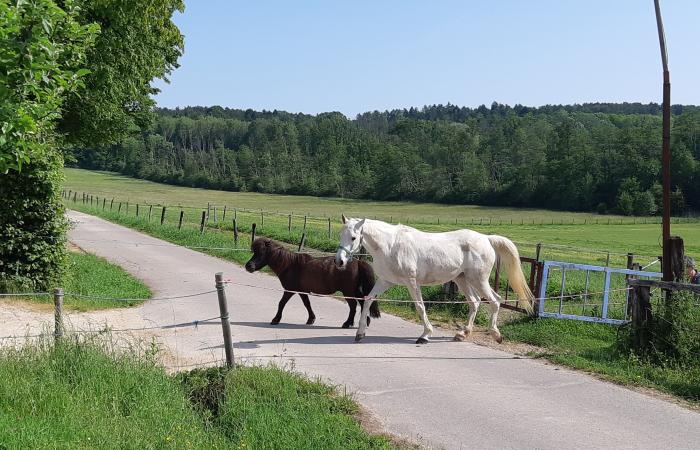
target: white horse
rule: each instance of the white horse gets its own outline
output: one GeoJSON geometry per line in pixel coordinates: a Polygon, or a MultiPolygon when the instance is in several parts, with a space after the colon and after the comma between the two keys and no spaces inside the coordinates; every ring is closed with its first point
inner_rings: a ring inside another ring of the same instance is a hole
{"type": "Polygon", "coordinates": [[[416,342],[420,344],[427,343],[434,330],[427,316],[420,287],[424,285],[434,285],[454,281],[465,295],[469,304],[468,325],[454,336],[454,340],[463,341],[472,330],[481,297],[489,302],[491,314],[489,332],[500,343],[502,338],[497,326],[497,319],[501,298],[489,285],[489,277],[497,256],[502,261],[510,284],[520,299],[525,302],[526,309],[531,311],[534,297],[528,286],[520,266],[519,253],[513,242],[502,236],[486,235],[467,229],[441,233],[427,233],[402,225],[393,225],[381,221],[366,219],[348,219],[343,215],[343,226],[340,233],[340,242],[335,259],[337,266],[344,267],[348,260],[364,246],[373,259],[373,267],[378,279],[370,293],[366,296],[355,340],[359,341],[365,337],[367,315],[372,301],[393,285],[405,285],[414,301],[417,312],[424,326],[424,332],[416,342]]]}

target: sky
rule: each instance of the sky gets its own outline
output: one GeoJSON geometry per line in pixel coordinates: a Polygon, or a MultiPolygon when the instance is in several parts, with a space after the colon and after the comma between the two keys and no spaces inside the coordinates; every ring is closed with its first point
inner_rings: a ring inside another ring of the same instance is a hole
{"type": "MultiPolygon", "coordinates": [[[[185,50],[178,68],[170,76],[170,83],[155,82],[162,92],[155,97],[159,107],[220,105],[233,108],[311,113],[339,111],[352,118],[360,112],[437,104],[452,104],[473,107],[494,102],[532,106],[594,102],[661,102],[662,72],[653,0],[401,0],[304,0],[290,1],[186,0],[186,11],[173,19],[185,36],[185,50]]],[[[700,104],[700,0],[661,0],[668,50],[673,104],[700,104]]]]}

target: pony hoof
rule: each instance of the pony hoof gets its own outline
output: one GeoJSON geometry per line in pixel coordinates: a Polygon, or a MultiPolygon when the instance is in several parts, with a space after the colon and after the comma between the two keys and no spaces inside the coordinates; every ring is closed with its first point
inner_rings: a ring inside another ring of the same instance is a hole
{"type": "Polygon", "coordinates": [[[501,344],[503,340],[502,336],[499,336],[495,338],[496,342],[500,344],[501,344]]]}
{"type": "Polygon", "coordinates": [[[278,325],[280,323],[280,319],[274,319],[269,323],[272,325],[278,325]]]}
{"type": "Polygon", "coordinates": [[[315,317],[313,318],[309,318],[306,323],[308,325],[313,325],[315,322],[315,317]]]}
{"type": "Polygon", "coordinates": [[[425,344],[429,343],[429,340],[427,338],[421,337],[417,339],[416,344],[425,344]]]}
{"type": "Polygon", "coordinates": [[[461,342],[465,341],[466,337],[464,334],[458,333],[453,337],[453,341],[457,342],[461,342]]]}
{"type": "Polygon", "coordinates": [[[351,322],[344,322],[341,327],[344,329],[347,329],[352,327],[353,325],[353,323],[351,322]]]}
{"type": "Polygon", "coordinates": [[[355,337],[355,342],[359,342],[365,337],[365,333],[357,333],[355,337]]]}

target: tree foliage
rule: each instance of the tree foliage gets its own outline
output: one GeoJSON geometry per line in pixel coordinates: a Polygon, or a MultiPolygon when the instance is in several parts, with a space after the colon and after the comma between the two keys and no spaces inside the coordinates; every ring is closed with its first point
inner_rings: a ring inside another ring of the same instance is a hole
{"type": "MultiPolygon", "coordinates": [[[[117,171],[141,178],[188,186],[249,191],[395,200],[410,200],[578,210],[644,215],[657,213],[661,206],[660,183],[661,118],[659,105],[621,104],[599,104],[529,108],[518,105],[511,107],[494,103],[491,107],[461,108],[452,105],[366,113],[349,120],[340,113],[310,115],[281,112],[197,107],[158,110],[156,124],[114,146],[84,147],[76,150],[77,161],[83,167],[117,171]]],[[[673,146],[674,213],[682,213],[685,207],[700,209],[700,108],[676,105],[672,132],[673,146]]]]}

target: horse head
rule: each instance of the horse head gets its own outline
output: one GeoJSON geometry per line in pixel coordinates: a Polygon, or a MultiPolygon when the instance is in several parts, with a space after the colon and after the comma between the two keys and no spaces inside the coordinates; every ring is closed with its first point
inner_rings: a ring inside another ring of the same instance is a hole
{"type": "Polygon", "coordinates": [[[348,262],[352,259],[353,255],[360,251],[362,244],[362,236],[365,219],[347,218],[343,215],[342,216],[343,226],[340,232],[340,241],[335,258],[335,262],[338,267],[342,268],[346,266],[348,262]]]}
{"type": "Polygon", "coordinates": [[[253,242],[252,247],[253,254],[249,261],[245,265],[245,269],[249,272],[254,272],[263,268],[269,263],[269,255],[272,243],[270,239],[264,238],[258,238],[253,242]]]}

